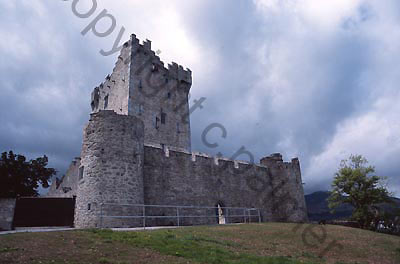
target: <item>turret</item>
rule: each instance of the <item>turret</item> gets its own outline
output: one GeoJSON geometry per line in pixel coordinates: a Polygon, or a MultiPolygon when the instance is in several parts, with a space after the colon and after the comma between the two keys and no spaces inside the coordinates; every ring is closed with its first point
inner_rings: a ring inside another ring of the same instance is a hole
{"type": "Polygon", "coordinates": [[[281,154],[280,153],[277,153],[273,154],[271,156],[265,157],[260,160],[260,164],[269,167],[276,167],[283,164],[283,159],[281,154]]]}
{"type": "Polygon", "coordinates": [[[101,111],[90,115],[90,120],[84,131],[84,135],[79,173],[78,187],[75,216],[75,227],[80,228],[111,227],[130,227],[138,224],[136,219],[120,219],[100,217],[100,215],[110,216],[115,215],[137,215],[141,214],[141,208],[121,205],[126,204],[144,204],[143,170],[144,154],[143,136],[144,130],[142,121],[133,116],[119,115],[112,111],[101,111]]]}

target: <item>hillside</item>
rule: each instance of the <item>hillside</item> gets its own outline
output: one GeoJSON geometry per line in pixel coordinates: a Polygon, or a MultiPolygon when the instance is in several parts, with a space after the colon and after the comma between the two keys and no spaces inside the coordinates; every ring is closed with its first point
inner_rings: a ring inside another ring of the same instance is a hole
{"type": "Polygon", "coordinates": [[[254,264],[258,263],[275,264],[339,264],[370,263],[391,264],[400,263],[400,237],[380,234],[358,229],[336,226],[301,225],[277,223],[267,223],[263,224],[251,224],[192,227],[166,230],[127,232],[113,232],[109,230],[94,230],[44,233],[24,233],[9,235],[0,235],[0,264],[21,264],[25,263],[34,264],[62,264],[91,263],[95,264],[170,263],[213,263],[218,264],[231,263],[254,264]],[[323,240],[323,232],[327,233],[323,240]]]}
{"type": "MultiPolygon", "coordinates": [[[[319,191],[305,196],[309,218],[310,221],[331,220],[341,219],[345,219],[351,216],[353,208],[349,205],[344,205],[340,207],[336,210],[335,214],[331,214],[328,206],[327,199],[329,196],[329,192],[319,191]]],[[[394,207],[400,208],[400,199],[396,198],[392,198],[395,203],[395,205],[384,204],[380,205],[387,210],[391,211],[394,207]]]]}

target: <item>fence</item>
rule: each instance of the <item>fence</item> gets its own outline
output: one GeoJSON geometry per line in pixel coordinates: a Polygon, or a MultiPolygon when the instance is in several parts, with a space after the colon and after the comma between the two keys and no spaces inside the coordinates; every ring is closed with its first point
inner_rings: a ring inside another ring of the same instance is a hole
{"type": "Polygon", "coordinates": [[[100,228],[107,227],[136,227],[163,226],[172,226],[205,225],[220,224],[261,222],[261,217],[260,210],[256,208],[230,207],[223,207],[219,206],[215,207],[189,206],[146,205],[140,204],[122,204],[102,203],[100,209],[100,228]]]}

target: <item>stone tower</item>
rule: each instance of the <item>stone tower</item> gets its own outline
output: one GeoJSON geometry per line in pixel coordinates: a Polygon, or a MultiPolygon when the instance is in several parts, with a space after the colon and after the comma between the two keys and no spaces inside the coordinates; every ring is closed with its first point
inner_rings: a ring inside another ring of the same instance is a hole
{"type": "Polygon", "coordinates": [[[113,111],[99,111],[101,112],[91,114],[90,120],[84,131],[83,143],[81,155],[82,158],[79,170],[79,180],[76,203],[75,216],[75,226],[78,228],[88,228],[114,226],[132,226],[132,220],[116,219],[101,219],[98,215],[139,215],[141,208],[129,207],[121,207],[121,205],[128,204],[143,204],[144,195],[143,178],[144,148],[143,141],[144,133],[143,122],[134,116],[124,115],[118,115],[113,111]],[[102,223],[99,221],[107,221],[102,223]]]}
{"type": "Polygon", "coordinates": [[[151,48],[151,42],[147,40],[141,45],[135,35],[132,35],[130,40],[124,44],[120,55],[111,75],[107,76],[105,81],[92,92],[91,106],[93,113],[103,110],[112,110],[121,115],[135,116],[144,122],[144,144],[170,146],[179,149],[191,151],[191,144],[188,96],[192,82],[192,76],[191,71],[173,63],[166,68],[161,60],[151,48]]]}
{"type": "Polygon", "coordinates": [[[276,176],[271,178],[271,186],[273,190],[272,192],[275,200],[271,209],[272,217],[270,218],[275,221],[294,222],[307,221],[307,213],[302,180],[300,164],[298,158],[294,158],[291,162],[284,162],[281,154],[275,153],[268,157],[263,158],[259,161],[261,165],[268,167],[270,174],[276,176]]]}
{"type": "MultiPolygon", "coordinates": [[[[202,223],[213,224],[217,218],[215,214],[205,219],[203,211],[197,211],[199,218],[195,219],[196,213],[191,211],[188,217],[183,218],[182,211],[170,210],[174,206],[193,206],[209,208],[213,206],[239,207],[246,212],[244,208],[259,208],[259,221],[282,221],[299,222],[308,221],[299,160],[295,158],[290,162],[284,162],[281,154],[275,154],[261,159],[260,164],[256,164],[219,157],[212,157],[203,153],[191,152],[188,96],[192,81],[190,70],[186,70],[174,63],[165,68],[159,57],[151,49],[150,40],[140,44],[136,36],[132,35],[130,40],[124,44],[113,71],[100,86],[94,89],[91,99],[92,112],[84,133],[81,159],[58,186],[77,186],[76,195],[75,226],[79,228],[112,227],[135,227],[144,225],[199,224],[202,218],[202,223]],[[78,180],[77,184],[70,184],[69,178],[78,180]],[[174,213],[183,219],[175,219],[174,213]],[[144,204],[154,206],[146,209],[144,204]],[[161,219],[153,219],[156,214],[161,219]],[[159,209],[155,205],[162,205],[159,209]]],[[[234,222],[238,213],[226,212],[234,222]]],[[[70,190],[70,195],[74,194],[76,190],[70,190]]],[[[57,184],[53,189],[57,192],[57,184]]]]}

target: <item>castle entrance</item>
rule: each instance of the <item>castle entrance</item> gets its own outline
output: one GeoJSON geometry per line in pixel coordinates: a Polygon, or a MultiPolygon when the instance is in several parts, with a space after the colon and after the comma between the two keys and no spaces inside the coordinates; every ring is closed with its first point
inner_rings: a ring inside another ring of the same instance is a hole
{"type": "Polygon", "coordinates": [[[217,207],[218,219],[218,224],[226,224],[226,218],[225,220],[224,210],[222,206],[218,203],[217,207]]]}

